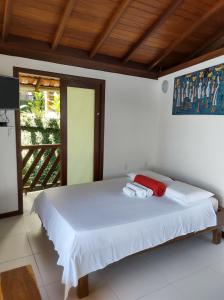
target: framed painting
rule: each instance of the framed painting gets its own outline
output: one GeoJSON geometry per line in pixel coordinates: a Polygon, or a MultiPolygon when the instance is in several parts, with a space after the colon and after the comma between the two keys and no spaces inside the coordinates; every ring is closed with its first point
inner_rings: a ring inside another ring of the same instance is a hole
{"type": "Polygon", "coordinates": [[[215,66],[198,71],[175,78],[174,83],[173,106],[173,115],[200,115],[198,114],[207,115],[224,115],[224,63],[219,65],[215,66]]]}

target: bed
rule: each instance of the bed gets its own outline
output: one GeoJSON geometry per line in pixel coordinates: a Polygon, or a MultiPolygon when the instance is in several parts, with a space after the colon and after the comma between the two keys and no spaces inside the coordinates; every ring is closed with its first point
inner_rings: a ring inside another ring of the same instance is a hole
{"type": "Polygon", "coordinates": [[[213,231],[213,243],[219,243],[221,239],[221,227],[224,223],[224,216],[223,209],[219,208],[217,199],[212,197],[188,207],[184,207],[178,203],[164,196],[160,198],[152,197],[147,199],[129,198],[122,193],[123,186],[130,180],[126,177],[122,177],[91,183],[78,185],[53,188],[43,191],[35,200],[32,210],[38,214],[50,240],[52,240],[55,248],[59,255],[58,265],[63,266],[63,272],[62,281],[65,285],[65,300],[71,287],[77,287],[78,298],[88,296],[88,274],[126,257],[171,241],[204,231],[213,231]]]}

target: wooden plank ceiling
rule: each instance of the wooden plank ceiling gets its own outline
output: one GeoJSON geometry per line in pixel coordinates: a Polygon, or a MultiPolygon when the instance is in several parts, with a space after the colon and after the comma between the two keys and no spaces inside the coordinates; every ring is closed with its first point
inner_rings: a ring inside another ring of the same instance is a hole
{"type": "Polygon", "coordinates": [[[15,55],[84,67],[150,78],[157,78],[162,74],[166,74],[183,66],[188,66],[224,53],[224,0],[46,0],[0,0],[0,28],[1,34],[0,53],[15,55]]]}
{"type": "Polygon", "coordinates": [[[28,87],[33,87],[37,91],[41,88],[49,88],[58,89],[60,86],[60,79],[53,77],[49,77],[43,76],[33,75],[22,73],[20,73],[19,80],[20,85],[28,87]]]}

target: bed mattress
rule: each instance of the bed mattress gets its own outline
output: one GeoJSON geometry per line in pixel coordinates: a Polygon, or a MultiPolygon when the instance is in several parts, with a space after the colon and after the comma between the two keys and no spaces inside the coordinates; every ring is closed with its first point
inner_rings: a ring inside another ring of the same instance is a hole
{"type": "Polygon", "coordinates": [[[127,183],[128,179],[126,177],[107,180],[86,184],[48,189],[41,193],[35,200],[33,210],[38,213],[47,231],[49,237],[53,242],[59,256],[58,264],[64,267],[62,282],[71,286],[77,286],[79,278],[104,267],[127,256],[161,244],[176,237],[201,230],[216,225],[216,217],[215,210],[217,206],[217,200],[214,198],[206,199],[190,207],[184,207],[168,198],[164,197],[157,198],[153,197],[147,199],[129,198],[122,193],[122,188],[127,183]]]}
{"type": "Polygon", "coordinates": [[[219,202],[215,197],[211,197],[210,200],[212,203],[213,208],[215,212],[217,212],[219,207],[219,202]]]}

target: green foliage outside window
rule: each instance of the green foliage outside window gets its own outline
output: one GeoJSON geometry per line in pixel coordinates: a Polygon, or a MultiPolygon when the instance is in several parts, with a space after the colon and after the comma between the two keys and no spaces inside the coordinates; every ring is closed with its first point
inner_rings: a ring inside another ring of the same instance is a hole
{"type": "MultiPolygon", "coordinates": [[[[33,101],[25,101],[21,99],[22,106],[20,106],[21,118],[21,133],[22,145],[50,144],[60,143],[60,120],[53,118],[50,119],[45,117],[45,101],[43,92],[33,92],[33,101]]],[[[50,107],[59,117],[60,114],[60,94],[55,92],[53,102],[51,102],[50,107]]]]}
{"type": "MultiPolygon", "coordinates": [[[[58,118],[47,118],[45,115],[45,100],[43,92],[33,92],[32,97],[34,99],[29,101],[21,99],[20,102],[21,104],[20,109],[21,137],[21,141],[22,145],[53,144],[60,144],[60,118],[59,120],[60,112],[60,93],[54,93],[53,101],[50,102],[49,106],[50,110],[54,112],[58,118]]],[[[47,150],[40,161],[32,174],[29,179],[26,185],[29,186],[36,175],[41,166],[51,150],[47,150]]],[[[53,155],[41,177],[39,182],[42,182],[55,160],[57,156],[53,155]]],[[[23,176],[24,176],[34,160],[37,155],[36,151],[31,157],[23,170],[23,176]]],[[[58,168],[52,173],[52,179],[57,174],[58,168]]],[[[22,154],[24,157],[26,153],[25,149],[22,154]]]]}

